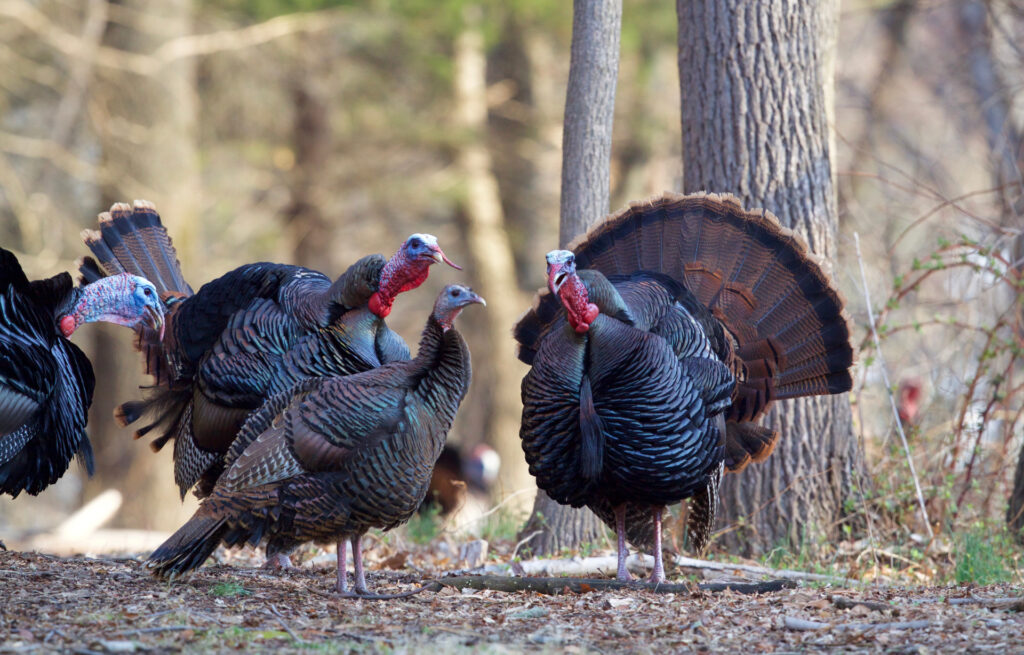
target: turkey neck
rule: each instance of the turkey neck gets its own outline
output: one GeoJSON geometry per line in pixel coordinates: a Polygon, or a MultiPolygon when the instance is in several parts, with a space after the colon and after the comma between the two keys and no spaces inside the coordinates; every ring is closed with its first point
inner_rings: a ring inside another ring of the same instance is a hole
{"type": "Polygon", "coordinates": [[[409,364],[413,394],[419,398],[449,427],[461,402],[467,391],[471,377],[471,365],[468,347],[458,331],[452,328],[446,330],[432,315],[428,320],[422,334],[417,355],[409,364]]]}
{"type": "Polygon", "coordinates": [[[382,255],[376,254],[363,257],[350,266],[326,291],[324,295],[324,302],[333,305],[331,320],[336,319],[338,314],[348,309],[365,307],[371,296],[378,291],[380,285],[382,272],[388,262],[382,255]]]}

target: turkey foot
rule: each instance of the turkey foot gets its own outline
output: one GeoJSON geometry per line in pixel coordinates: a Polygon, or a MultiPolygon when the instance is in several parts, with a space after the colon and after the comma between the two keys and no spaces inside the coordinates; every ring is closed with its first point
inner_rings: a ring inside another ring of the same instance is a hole
{"type": "Polygon", "coordinates": [[[272,555],[268,555],[267,560],[263,565],[261,569],[268,570],[285,571],[296,568],[292,564],[289,557],[282,553],[276,553],[272,555]]]}

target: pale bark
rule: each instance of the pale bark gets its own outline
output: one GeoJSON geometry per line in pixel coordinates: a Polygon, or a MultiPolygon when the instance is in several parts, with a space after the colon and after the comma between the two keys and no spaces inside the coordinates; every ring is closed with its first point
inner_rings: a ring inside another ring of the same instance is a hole
{"type": "MultiPolygon", "coordinates": [[[[103,189],[104,201],[130,201],[141,197],[154,202],[171,234],[186,272],[198,245],[197,216],[199,203],[198,162],[195,145],[197,103],[193,59],[169,62],[145,76],[114,68],[97,69],[97,78],[90,92],[91,115],[102,118],[96,128],[103,154],[103,167],[112,183],[103,189]]],[[[131,334],[121,328],[96,327],[91,357],[98,381],[88,427],[96,454],[96,475],[86,486],[86,496],[114,487],[125,492],[125,502],[114,524],[155,529],[173,529],[190,514],[195,504],[177,504],[169,448],[155,457],[143,441],[132,442],[129,430],[115,426],[111,411],[118,403],[139,397],[140,365],[130,345],[131,334]]],[[[133,24],[108,24],[103,44],[127,54],[150,54],[166,42],[192,33],[190,0],[133,0],[120,3],[134,10],[131,15],[159,17],[161,27],[158,33],[143,31],[133,24]]]]}
{"type": "MultiPolygon", "coordinates": [[[[811,3],[788,0],[776,3],[748,3],[741,0],[677,0],[685,191],[733,192],[747,207],[764,207],[804,237],[812,250],[832,263],[836,255],[837,210],[828,121],[838,3],[833,0],[811,3]]],[[[763,463],[751,465],[741,475],[725,477],[721,494],[720,525],[738,525],[722,539],[731,550],[757,554],[778,546],[797,547],[831,534],[863,461],[853,431],[848,397],[842,396],[795,400],[778,404],[765,421],[783,435],[773,455],[763,463]]]]}
{"type": "MultiPolygon", "coordinates": [[[[562,192],[560,206],[560,246],[565,247],[571,240],[604,217],[609,211],[611,143],[615,93],[617,80],[622,8],[621,0],[577,0],[574,4],[573,32],[569,78],[566,100],[563,139],[562,192]]],[[[604,532],[602,524],[590,510],[558,505],[542,492],[537,494],[532,516],[521,532],[521,538],[532,535],[527,544],[534,555],[548,554],[599,538],[604,532]]]]}
{"type": "MultiPolygon", "coordinates": [[[[509,331],[526,301],[516,285],[516,274],[511,245],[505,227],[497,182],[493,173],[491,156],[486,146],[487,108],[486,63],[483,35],[472,11],[466,13],[467,24],[457,39],[455,49],[455,121],[469,134],[458,152],[457,161],[465,180],[464,212],[466,219],[466,238],[477,282],[476,288],[489,302],[484,312],[490,341],[488,349],[474,351],[474,367],[477,377],[487,376],[490,412],[485,429],[491,444],[502,458],[498,487],[507,494],[535,486],[524,459],[518,436],[522,406],[516,391],[526,371],[525,365],[518,361],[509,339],[509,331]]],[[[527,507],[530,496],[520,493],[512,507],[527,507]]]]}

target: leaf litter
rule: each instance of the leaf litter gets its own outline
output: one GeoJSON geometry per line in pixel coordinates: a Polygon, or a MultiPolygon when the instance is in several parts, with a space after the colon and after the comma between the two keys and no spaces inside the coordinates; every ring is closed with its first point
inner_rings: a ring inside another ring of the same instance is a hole
{"type": "MultiPolygon", "coordinates": [[[[0,653],[234,653],[241,652],[408,653],[431,652],[543,653],[788,652],[825,649],[831,652],[996,653],[1024,651],[1024,589],[1016,585],[930,587],[875,585],[854,589],[804,587],[753,596],[731,592],[656,594],[641,590],[554,595],[446,588],[395,601],[344,600],[333,596],[334,566],[318,560],[285,572],[258,570],[259,558],[251,552],[201,569],[185,579],[168,584],[148,576],[140,558],[102,559],[7,552],[0,554],[0,653]]],[[[390,570],[386,552],[367,573],[370,588],[381,593],[410,590],[441,571],[390,570]]],[[[429,558],[410,553],[408,560],[424,567],[429,558]]]]}

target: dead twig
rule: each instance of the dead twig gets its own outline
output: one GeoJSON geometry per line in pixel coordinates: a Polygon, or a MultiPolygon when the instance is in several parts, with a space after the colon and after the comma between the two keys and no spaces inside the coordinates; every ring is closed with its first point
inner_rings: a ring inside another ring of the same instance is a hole
{"type": "Polygon", "coordinates": [[[875,326],[874,311],[872,307],[860,245],[859,234],[854,232],[855,249],[861,275],[862,286],[873,340],[878,361],[894,418],[914,484],[920,509],[929,538],[934,540],[934,533],[931,526],[919,480],[913,461],[906,436],[900,418],[887,368],[880,346],[880,341],[875,326]]]}
{"type": "Polygon", "coordinates": [[[283,615],[279,612],[274,604],[269,604],[269,612],[276,618],[278,622],[288,635],[296,642],[300,644],[304,644],[307,642],[296,634],[284,619],[283,615]]]}

